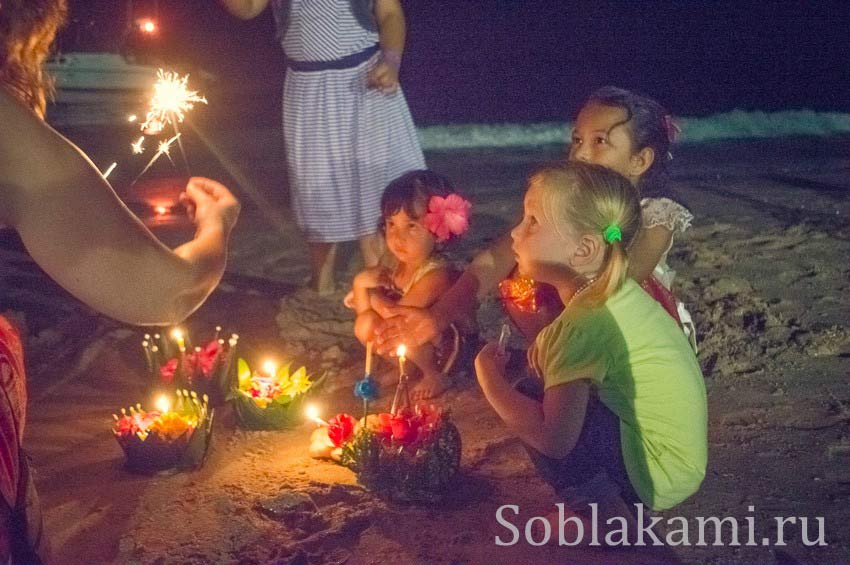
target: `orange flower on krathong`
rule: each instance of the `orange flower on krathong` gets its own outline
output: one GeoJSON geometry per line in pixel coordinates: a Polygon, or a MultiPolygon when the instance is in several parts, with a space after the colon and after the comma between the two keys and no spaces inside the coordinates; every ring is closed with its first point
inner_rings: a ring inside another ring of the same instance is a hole
{"type": "Polygon", "coordinates": [[[168,412],[159,416],[150,426],[149,431],[157,433],[159,437],[168,441],[172,441],[178,438],[188,431],[193,430],[194,425],[189,419],[174,412],[168,412]]]}

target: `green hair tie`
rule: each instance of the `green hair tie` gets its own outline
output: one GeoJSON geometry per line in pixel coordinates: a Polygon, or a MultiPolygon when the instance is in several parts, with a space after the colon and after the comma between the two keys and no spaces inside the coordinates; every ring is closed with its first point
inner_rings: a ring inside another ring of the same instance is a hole
{"type": "Polygon", "coordinates": [[[603,237],[606,243],[611,244],[615,241],[622,241],[622,236],[620,228],[615,224],[609,224],[603,231],[603,237]]]}

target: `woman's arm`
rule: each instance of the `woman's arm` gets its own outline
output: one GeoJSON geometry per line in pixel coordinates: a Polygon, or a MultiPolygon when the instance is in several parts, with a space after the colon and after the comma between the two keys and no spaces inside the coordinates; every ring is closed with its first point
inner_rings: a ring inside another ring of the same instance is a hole
{"type": "Polygon", "coordinates": [[[661,258],[670,248],[674,233],[663,225],[657,225],[650,228],[640,230],[628,251],[629,263],[629,276],[640,284],[651,275],[661,258]]]}
{"type": "Polygon", "coordinates": [[[485,396],[507,427],[523,441],[545,455],[559,459],[567,456],[577,443],[584,421],[589,392],[589,381],[583,378],[548,388],[541,403],[528,397],[514,389],[504,375],[505,356],[500,354],[496,345],[490,343],[477,356],[475,366],[479,383],[485,396]]]}
{"type": "Polygon", "coordinates": [[[225,9],[233,15],[241,19],[246,20],[254,18],[262,12],[268,4],[270,0],[219,0],[225,9]]]}
{"type": "Polygon", "coordinates": [[[34,260],[63,287],[91,307],[119,320],[136,324],[165,324],[178,322],[194,311],[213,290],[223,273],[227,240],[240,207],[228,190],[217,183],[200,179],[190,180],[185,198],[193,208],[197,231],[194,239],[172,252],[154,237],[118,198],[99,172],[78,149],[6,93],[0,89],[0,215],[0,221],[16,229],[34,260]]]}

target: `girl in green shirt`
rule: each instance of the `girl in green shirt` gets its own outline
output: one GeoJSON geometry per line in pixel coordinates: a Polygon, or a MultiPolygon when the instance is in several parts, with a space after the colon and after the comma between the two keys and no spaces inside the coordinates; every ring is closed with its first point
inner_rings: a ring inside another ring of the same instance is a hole
{"type": "Polygon", "coordinates": [[[530,177],[524,204],[524,219],[511,233],[518,266],[523,275],[554,285],[566,306],[562,314],[540,332],[529,353],[529,362],[539,377],[537,399],[528,389],[528,383],[513,388],[505,375],[506,356],[493,344],[486,345],[476,360],[476,373],[485,396],[505,423],[525,443],[539,472],[555,489],[568,511],[581,520],[589,519],[594,502],[599,515],[633,520],[634,504],[642,503],[654,510],[670,509],[695,492],[704,478],[707,458],[707,418],[705,390],[700,368],[684,334],[663,308],[628,277],[627,248],[640,228],[641,214],[639,200],[627,179],[601,166],[573,162],[545,167],[530,177]],[[574,294],[576,276],[582,284],[574,294]]]}

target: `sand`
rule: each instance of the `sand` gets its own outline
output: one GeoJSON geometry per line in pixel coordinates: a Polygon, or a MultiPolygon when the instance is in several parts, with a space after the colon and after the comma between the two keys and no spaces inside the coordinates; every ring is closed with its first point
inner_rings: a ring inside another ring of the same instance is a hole
{"type": "MultiPolygon", "coordinates": [[[[311,423],[283,433],[238,431],[227,409],[219,410],[212,453],[201,471],[165,476],[140,476],[124,471],[121,451],[109,432],[111,415],[118,407],[143,400],[144,373],[139,341],[143,332],[96,316],[50,284],[5,237],[2,252],[17,268],[1,304],[27,324],[31,400],[27,436],[57,563],[384,563],[481,563],[485,562],[648,563],[675,560],[664,552],[495,545],[495,536],[511,537],[494,519],[499,506],[515,503],[522,510],[513,523],[554,510],[555,496],[536,476],[521,447],[495,416],[472,378],[463,380],[440,401],[450,409],[463,437],[462,477],[450,498],[432,507],[388,503],[360,487],[349,470],[306,456],[311,423]],[[262,509],[282,493],[290,496],[291,509],[273,515],[262,509]]],[[[850,138],[832,138],[714,143],[681,147],[674,163],[674,180],[696,216],[693,228],[675,244],[669,262],[678,272],[676,287],[696,320],[709,403],[709,469],[699,493],[661,517],[681,516],[693,524],[698,516],[753,518],[758,545],[733,547],[698,546],[694,524],[689,547],[674,547],[675,558],[685,562],[845,562],[850,560],[850,394],[847,387],[850,334],[847,329],[849,232],[847,228],[850,138]],[[815,517],[824,517],[826,547],[805,547],[798,525],[786,525],[786,546],[760,546],[763,535],[775,539],[776,517],[808,517],[813,541],[817,536],[815,517]]],[[[328,385],[318,398],[326,415],[358,409],[350,388],[362,372],[363,348],[351,337],[351,313],[341,306],[343,291],[324,298],[300,288],[307,273],[305,250],[279,192],[281,166],[270,157],[278,147],[269,130],[205,132],[226,159],[239,164],[254,188],[280,210],[276,226],[247,198],[224,283],[186,325],[199,336],[218,324],[241,335],[241,354],[251,359],[272,353],[331,373],[328,385]]],[[[465,259],[507,228],[521,207],[522,180],[534,163],[563,155],[563,147],[428,153],[429,166],[454,178],[475,200],[473,228],[456,255],[465,259]]],[[[193,171],[223,178],[226,169],[197,143],[192,147],[193,171]]],[[[105,154],[110,140],[85,129],[67,133],[94,155],[105,154]]],[[[486,336],[497,336],[503,317],[495,302],[484,303],[480,315],[486,336]]],[[[172,242],[184,233],[179,226],[156,231],[172,242]]],[[[358,266],[353,261],[340,267],[349,277],[358,266]]]]}

